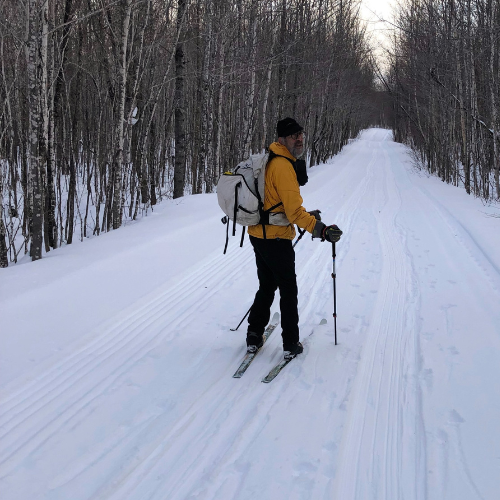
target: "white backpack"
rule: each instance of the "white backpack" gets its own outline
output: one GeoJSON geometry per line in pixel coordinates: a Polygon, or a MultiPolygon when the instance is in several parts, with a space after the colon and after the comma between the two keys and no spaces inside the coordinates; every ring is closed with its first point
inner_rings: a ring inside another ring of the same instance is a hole
{"type": "MultiPolygon", "coordinates": [[[[266,168],[269,161],[269,153],[251,155],[247,160],[239,163],[234,169],[224,172],[217,183],[217,195],[219,205],[226,215],[221,221],[227,225],[226,234],[226,244],[223,252],[226,253],[229,229],[229,220],[233,220],[233,237],[236,231],[236,224],[243,225],[243,231],[240,246],[243,245],[245,226],[250,226],[262,224],[264,238],[266,237],[265,225],[288,226],[290,223],[283,212],[274,213],[270,212],[283,204],[280,203],[265,210],[263,209],[265,192],[265,178],[266,168]]],[[[271,153],[272,157],[279,156],[271,153]]]]}

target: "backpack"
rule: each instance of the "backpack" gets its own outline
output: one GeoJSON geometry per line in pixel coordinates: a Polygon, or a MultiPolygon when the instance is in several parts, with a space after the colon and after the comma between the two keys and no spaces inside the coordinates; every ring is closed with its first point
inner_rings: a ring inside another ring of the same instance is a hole
{"type": "Polygon", "coordinates": [[[264,211],[265,178],[266,168],[270,160],[278,155],[269,152],[262,154],[255,154],[238,164],[234,169],[224,172],[217,183],[217,195],[219,205],[226,215],[221,219],[226,226],[226,242],[224,250],[224,255],[227,249],[229,233],[229,220],[233,221],[232,235],[235,236],[236,230],[236,223],[243,226],[240,248],[243,244],[245,227],[262,224],[264,240],[266,238],[265,225],[288,226],[290,223],[283,212],[274,213],[271,211],[284,204],[281,202],[264,211]]]}

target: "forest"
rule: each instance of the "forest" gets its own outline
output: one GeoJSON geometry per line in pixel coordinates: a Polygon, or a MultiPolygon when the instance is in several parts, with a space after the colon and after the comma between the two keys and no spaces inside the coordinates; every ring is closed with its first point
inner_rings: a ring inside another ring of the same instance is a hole
{"type": "Polygon", "coordinates": [[[406,0],[398,5],[393,21],[386,21],[390,40],[384,62],[376,59],[370,33],[360,14],[360,0],[0,0],[0,194],[0,268],[29,255],[33,261],[57,247],[114,230],[151,212],[160,200],[213,192],[221,172],[252,154],[263,151],[275,138],[275,122],[288,115],[297,119],[306,129],[306,160],[309,168],[326,161],[369,125],[392,128],[395,140],[413,148],[416,166],[489,202],[500,197],[500,0],[406,0]]]}
{"type": "Polygon", "coordinates": [[[417,162],[430,173],[439,176],[443,181],[464,187],[467,192],[486,201],[498,200],[500,196],[499,170],[500,160],[500,0],[406,0],[396,13],[389,72],[384,82],[393,102],[392,126],[396,141],[408,144],[414,151],[417,162]]]}
{"type": "Polygon", "coordinates": [[[370,51],[355,0],[236,0],[6,0],[1,2],[0,49],[2,80],[2,101],[0,146],[2,207],[0,234],[0,266],[5,266],[28,253],[34,261],[52,248],[114,229],[149,212],[161,199],[213,191],[221,171],[275,141],[275,121],[287,115],[296,117],[306,129],[309,166],[325,161],[370,123],[370,95],[373,91],[374,74],[370,51]]]}

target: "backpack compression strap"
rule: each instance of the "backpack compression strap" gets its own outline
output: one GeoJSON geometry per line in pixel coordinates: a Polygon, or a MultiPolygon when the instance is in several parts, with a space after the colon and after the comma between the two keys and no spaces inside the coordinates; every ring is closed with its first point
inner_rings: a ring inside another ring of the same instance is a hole
{"type": "Polygon", "coordinates": [[[263,209],[263,202],[260,195],[258,188],[258,181],[259,180],[255,179],[255,191],[257,195],[259,207],[260,221],[261,226],[262,224],[263,234],[263,239],[267,239],[266,236],[266,232],[265,225],[269,225],[269,215],[271,211],[278,207],[283,205],[282,201],[266,210],[263,209]]]}
{"type": "Polygon", "coordinates": [[[238,189],[241,184],[241,182],[235,185],[235,202],[234,206],[233,223],[233,230],[232,235],[235,236],[236,232],[236,223],[238,207],[238,189]]]}

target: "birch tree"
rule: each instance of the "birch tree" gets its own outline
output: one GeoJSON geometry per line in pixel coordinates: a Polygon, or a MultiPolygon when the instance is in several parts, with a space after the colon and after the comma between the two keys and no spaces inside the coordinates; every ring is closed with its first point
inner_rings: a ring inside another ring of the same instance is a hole
{"type": "Polygon", "coordinates": [[[125,105],[125,100],[127,80],[127,51],[129,35],[130,20],[132,5],[132,0],[120,0],[122,21],[120,33],[119,44],[118,76],[116,94],[116,119],[114,135],[115,149],[116,150],[113,163],[113,197],[112,220],[113,229],[118,229],[122,223],[122,170],[124,155],[123,149],[124,145],[125,105]]]}
{"type": "Polygon", "coordinates": [[[46,0],[27,0],[26,5],[28,10],[27,57],[28,90],[29,108],[29,196],[31,208],[30,230],[31,238],[30,253],[32,260],[42,259],[43,229],[43,177],[46,166],[46,155],[48,128],[47,88],[47,48],[48,26],[48,6],[46,0]]]}

